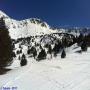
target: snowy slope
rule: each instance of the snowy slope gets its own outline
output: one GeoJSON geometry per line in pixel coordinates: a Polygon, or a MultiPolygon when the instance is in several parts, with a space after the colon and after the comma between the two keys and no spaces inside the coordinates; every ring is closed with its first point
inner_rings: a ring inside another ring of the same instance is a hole
{"type": "Polygon", "coordinates": [[[45,22],[41,21],[41,20],[36,18],[32,18],[20,21],[12,19],[4,13],[1,11],[0,12],[0,18],[3,17],[5,21],[7,28],[9,29],[10,35],[13,39],[15,39],[23,37],[33,36],[46,34],[50,34],[56,32],[56,30],[54,30],[50,29],[49,25],[45,22]]]}
{"type": "MultiPolygon", "coordinates": [[[[20,21],[19,21],[12,19],[4,13],[1,10],[0,12],[0,18],[3,17],[5,21],[7,28],[9,29],[10,35],[13,39],[15,39],[23,37],[34,36],[39,35],[55,33],[52,35],[50,36],[51,35],[40,36],[36,38],[35,37],[31,38],[31,39],[28,45],[26,38],[16,43],[15,44],[15,53],[22,48],[22,52],[20,55],[25,54],[28,61],[28,63],[26,66],[22,67],[20,67],[20,60],[18,60],[18,57],[19,55],[16,55],[16,59],[15,57],[14,60],[13,64],[9,67],[7,68],[13,69],[6,74],[2,75],[0,75],[0,90],[3,90],[3,87],[10,88],[15,87],[17,88],[13,90],[90,90],[90,59],[90,47],[87,52],[77,53],[82,49],[76,44],[72,45],[72,46],[65,49],[66,53],[66,58],[62,59],[61,58],[61,53],[58,54],[56,58],[54,57],[51,59],[49,54],[45,60],[38,62],[27,54],[28,47],[34,46],[36,47],[36,48],[39,53],[40,47],[36,46],[35,45],[35,43],[39,44],[40,42],[43,48],[44,46],[44,45],[48,43],[52,44],[53,47],[55,43],[57,40],[57,39],[62,40],[63,37],[66,37],[69,41],[67,42],[73,42],[73,36],[71,35],[63,34],[63,31],[64,33],[67,32],[63,29],[58,33],[62,33],[62,34],[54,34],[56,33],[57,33],[57,30],[55,30],[51,29],[49,25],[39,19],[33,18],[20,21]],[[21,45],[21,48],[18,47],[21,45]],[[53,43],[51,42],[54,41],[53,43]],[[56,41],[54,40],[56,39],[56,41]]],[[[71,34],[75,34],[74,32],[71,34]]],[[[8,89],[11,90],[13,89],[8,89]]]]}
{"type": "Polygon", "coordinates": [[[90,47],[87,52],[83,52],[82,54],[74,53],[68,53],[67,58],[61,60],[59,54],[58,57],[51,60],[47,60],[39,62],[37,62],[32,58],[28,58],[28,65],[24,67],[20,68],[18,68],[18,67],[11,71],[6,74],[7,75],[0,76],[0,86],[3,87],[9,87],[11,88],[14,87],[18,88],[14,90],[90,90],[90,59],[89,61],[90,55],[90,47]]]}

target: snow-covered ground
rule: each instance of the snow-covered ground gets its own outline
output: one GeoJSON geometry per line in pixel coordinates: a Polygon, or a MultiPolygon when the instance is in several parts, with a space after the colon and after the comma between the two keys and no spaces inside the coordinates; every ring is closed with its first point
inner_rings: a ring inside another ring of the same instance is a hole
{"type": "MultiPolygon", "coordinates": [[[[71,52],[67,53],[67,57],[65,59],[61,59],[59,54],[55,59],[54,56],[52,60],[49,59],[38,62],[37,62],[32,58],[28,58],[28,65],[27,65],[23,67],[19,67],[19,64],[12,70],[7,73],[8,74],[2,75],[0,77],[0,87],[8,87],[12,88],[13,87],[17,87],[13,90],[90,90],[90,47],[87,52],[84,52],[80,54],[79,53],[71,52]]],[[[18,60],[14,62],[18,62],[16,63],[20,62],[18,60]]],[[[0,89],[0,90],[4,90],[2,89],[0,89]]],[[[9,89],[11,90],[13,89],[9,89]]]]}

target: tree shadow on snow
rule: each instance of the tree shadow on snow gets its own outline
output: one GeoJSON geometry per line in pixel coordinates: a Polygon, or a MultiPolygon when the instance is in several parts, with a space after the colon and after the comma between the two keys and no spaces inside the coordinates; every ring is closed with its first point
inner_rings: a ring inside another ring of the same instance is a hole
{"type": "Polygon", "coordinates": [[[4,75],[5,74],[12,69],[2,68],[0,68],[0,75],[4,75]]]}

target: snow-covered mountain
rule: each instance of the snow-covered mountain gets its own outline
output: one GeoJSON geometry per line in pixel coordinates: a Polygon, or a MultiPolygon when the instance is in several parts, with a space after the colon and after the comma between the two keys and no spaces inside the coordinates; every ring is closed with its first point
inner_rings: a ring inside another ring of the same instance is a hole
{"type": "Polygon", "coordinates": [[[17,40],[12,40],[13,47],[13,51],[12,55],[13,57],[13,61],[11,65],[5,68],[5,70],[4,71],[1,67],[0,70],[2,70],[0,73],[0,90],[7,90],[5,89],[12,90],[90,90],[90,46],[90,36],[88,35],[84,37],[75,37],[75,36],[80,34],[82,31],[85,35],[87,32],[90,33],[90,28],[62,28],[58,29],[50,27],[46,22],[41,21],[41,20],[36,18],[32,18],[20,21],[16,20],[15,20],[11,18],[1,11],[0,12],[0,18],[4,17],[3,18],[5,21],[5,23],[10,33],[11,38],[17,40]],[[22,66],[21,63],[23,60],[24,57],[24,64],[26,66],[20,67],[22,66]],[[64,56],[62,58],[62,52],[64,56]],[[36,35],[40,35],[41,36],[36,36],[36,35]],[[82,45],[84,46],[82,49],[82,45]],[[25,61],[26,62],[28,63],[25,64],[25,61]],[[34,36],[36,37],[31,37],[34,36]],[[85,44],[82,43],[84,43],[85,41],[85,44]],[[64,54],[63,52],[64,50],[64,54]]]}
{"type": "Polygon", "coordinates": [[[36,18],[32,18],[24,20],[18,21],[19,20],[15,20],[6,15],[4,12],[0,11],[0,18],[2,18],[2,16],[5,21],[5,23],[7,27],[9,30],[11,38],[15,39],[23,37],[33,36],[47,34],[55,33],[57,31],[55,30],[50,29],[50,26],[45,22],[41,21],[41,20],[36,18]]]}
{"type": "Polygon", "coordinates": [[[60,33],[67,33],[71,34],[75,36],[79,36],[81,32],[82,33],[86,34],[90,33],[90,28],[85,28],[81,27],[83,28],[78,27],[68,28],[54,28],[50,27],[47,23],[37,18],[32,18],[19,21],[20,20],[15,20],[11,18],[3,12],[0,10],[0,19],[2,16],[5,21],[5,23],[8,29],[9,29],[10,35],[12,39],[15,39],[23,37],[33,36],[46,34],[57,33],[57,32],[60,33]]]}

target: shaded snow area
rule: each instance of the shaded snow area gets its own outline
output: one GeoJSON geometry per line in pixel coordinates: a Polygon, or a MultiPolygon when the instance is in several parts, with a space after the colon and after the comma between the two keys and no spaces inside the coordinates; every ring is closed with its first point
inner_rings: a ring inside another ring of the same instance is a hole
{"type": "Polygon", "coordinates": [[[19,67],[19,60],[18,62],[16,61],[13,63],[17,65],[16,67],[10,66],[14,68],[6,74],[1,76],[0,77],[0,86],[3,87],[14,87],[18,88],[14,90],[90,90],[90,47],[87,52],[79,53],[75,53],[74,50],[72,54],[71,50],[68,54],[67,52],[67,57],[65,59],[61,59],[60,55],[58,54],[59,55],[55,58],[45,60],[38,62],[36,61],[32,58],[28,58],[28,65],[27,65],[23,67],[19,67]]]}

